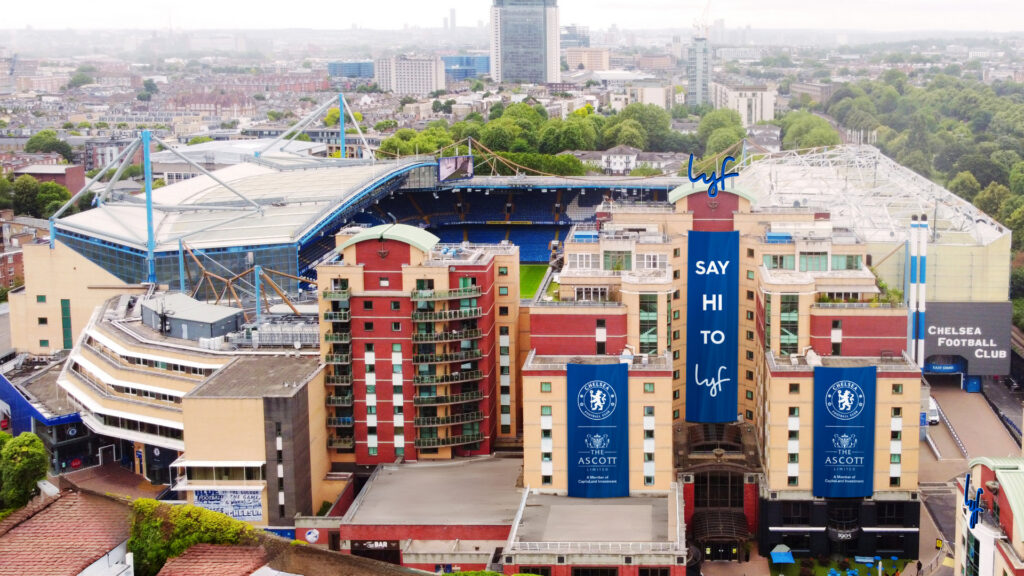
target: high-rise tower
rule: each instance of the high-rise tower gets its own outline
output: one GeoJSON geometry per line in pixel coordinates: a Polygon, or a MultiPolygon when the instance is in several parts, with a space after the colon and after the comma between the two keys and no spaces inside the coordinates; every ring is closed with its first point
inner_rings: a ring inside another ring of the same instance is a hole
{"type": "Polygon", "coordinates": [[[560,54],[560,37],[557,0],[493,0],[491,15],[491,76],[495,82],[508,81],[530,83],[556,83],[561,81],[560,54]]]}

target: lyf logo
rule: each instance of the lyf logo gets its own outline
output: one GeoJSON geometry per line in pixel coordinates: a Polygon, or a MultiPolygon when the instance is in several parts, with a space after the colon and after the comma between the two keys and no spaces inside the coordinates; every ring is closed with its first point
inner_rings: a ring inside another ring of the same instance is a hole
{"type": "Polygon", "coordinates": [[[605,381],[593,380],[583,385],[578,393],[577,402],[578,408],[584,416],[591,420],[603,420],[611,416],[617,406],[617,396],[612,386],[605,381]]]}
{"type": "Polygon", "coordinates": [[[859,416],[865,408],[866,398],[862,388],[856,383],[848,380],[842,380],[831,385],[826,393],[825,406],[830,415],[839,420],[851,420],[859,416]]]}

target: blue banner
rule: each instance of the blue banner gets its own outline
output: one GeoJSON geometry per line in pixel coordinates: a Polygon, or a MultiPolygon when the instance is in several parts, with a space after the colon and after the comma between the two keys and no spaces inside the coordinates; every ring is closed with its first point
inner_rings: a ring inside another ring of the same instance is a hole
{"type": "Polygon", "coordinates": [[[815,367],[814,376],[813,496],[838,498],[871,497],[873,490],[875,427],[876,367],[839,368],[815,367]]]}
{"type": "Polygon", "coordinates": [[[624,364],[583,365],[578,364],[567,364],[567,434],[569,472],[568,496],[573,497],[594,498],[629,497],[629,461],[628,366],[624,364]]]}
{"type": "Polygon", "coordinates": [[[688,238],[686,420],[690,422],[722,423],[736,421],[738,408],[738,376],[737,359],[738,353],[739,233],[690,231],[688,238]]]}

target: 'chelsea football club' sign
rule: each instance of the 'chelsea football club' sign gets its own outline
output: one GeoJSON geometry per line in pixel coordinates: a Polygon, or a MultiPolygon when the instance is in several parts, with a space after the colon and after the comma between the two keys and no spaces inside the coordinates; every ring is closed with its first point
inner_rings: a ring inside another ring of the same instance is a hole
{"type": "Polygon", "coordinates": [[[623,364],[587,365],[569,364],[567,368],[568,392],[567,430],[569,471],[568,495],[574,497],[623,497],[629,495],[628,420],[628,366],[623,364]]]}
{"type": "Polygon", "coordinates": [[[817,497],[870,497],[873,491],[873,471],[876,371],[876,367],[841,368],[815,367],[814,372],[815,403],[814,408],[814,438],[813,495],[817,497]]]}

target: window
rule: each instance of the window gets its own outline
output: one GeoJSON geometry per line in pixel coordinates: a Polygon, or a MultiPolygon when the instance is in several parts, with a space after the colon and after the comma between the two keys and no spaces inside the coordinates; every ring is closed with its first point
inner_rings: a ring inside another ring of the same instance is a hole
{"type": "Polygon", "coordinates": [[[755,274],[753,270],[748,270],[746,274],[748,280],[754,280],[755,274]]]}
{"type": "Polygon", "coordinates": [[[404,427],[400,426],[398,426],[394,428],[394,435],[397,436],[404,436],[404,427]]]}
{"type": "Polygon", "coordinates": [[[374,344],[372,343],[366,343],[365,346],[365,351],[368,355],[369,354],[374,352],[374,344]]]}
{"type": "Polygon", "coordinates": [[[681,334],[680,330],[676,330],[672,332],[672,339],[675,340],[679,340],[681,334]]]}
{"type": "Polygon", "coordinates": [[[364,322],[364,330],[367,331],[373,331],[374,327],[373,322],[364,322]]]}
{"type": "Polygon", "coordinates": [[[898,383],[894,383],[896,384],[892,384],[892,394],[897,395],[901,395],[903,392],[903,385],[898,383]]]}
{"type": "Polygon", "coordinates": [[[510,406],[506,404],[500,406],[500,410],[502,414],[510,414],[510,406]]]}
{"type": "Polygon", "coordinates": [[[676,300],[680,299],[681,295],[681,291],[679,290],[675,290],[673,293],[673,299],[676,300]]]}
{"type": "Polygon", "coordinates": [[[367,406],[367,414],[370,415],[375,415],[377,412],[377,408],[374,404],[374,406],[367,406]]]}
{"type": "Polygon", "coordinates": [[[752,381],[754,377],[753,371],[748,370],[746,371],[745,372],[745,376],[746,380],[752,381]]]}
{"type": "Polygon", "coordinates": [[[902,417],[902,408],[900,407],[893,407],[891,410],[891,416],[894,418],[898,417],[902,417]]]}
{"type": "Polygon", "coordinates": [[[645,382],[643,385],[644,393],[653,393],[655,390],[655,384],[651,382],[645,382]]]}
{"type": "Polygon", "coordinates": [[[677,380],[681,377],[680,375],[680,371],[678,370],[674,370],[673,373],[673,379],[677,379],[677,380]]]}
{"type": "Polygon", "coordinates": [[[861,267],[861,255],[832,255],[832,270],[859,270],[861,267]]]}
{"type": "Polygon", "coordinates": [[[402,367],[400,363],[394,363],[392,366],[392,373],[395,374],[401,374],[402,372],[402,367]]]}
{"type": "Polygon", "coordinates": [[[543,475],[542,478],[542,485],[551,485],[552,483],[552,476],[548,475],[543,475]]]}
{"type": "Polygon", "coordinates": [[[552,412],[551,406],[541,406],[541,415],[544,416],[549,416],[553,413],[552,412]]]}
{"type": "Polygon", "coordinates": [[[644,438],[647,439],[653,439],[654,437],[654,430],[645,430],[644,433],[644,438]]]}
{"type": "Polygon", "coordinates": [[[673,390],[673,399],[680,399],[680,390],[676,389],[678,390],[673,390]]]}
{"type": "Polygon", "coordinates": [[[508,366],[501,366],[500,369],[500,375],[510,375],[510,367],[508,366]]]}
{"type": "Polygon", "coordinates": [[[746,339],[750,341],[754,340],[754,335],[753,331],[752,331],[747,330],[745,335],[746,339]]]}
{"type": "Polygon", "coordinates": [[[678,420],[680,417],[680,412],[677,408],[676,410],[673,410],[673,418],[674,420],[678,420]]]}
{"type": "Polygon", "coordinates": [[[658,348],[658,295],[654,294],[640,293],[639,298],[639,352],[642,354],[656,353],[658,348]]]}
{"type": "Polygon", "coordinates": [[[800,384],[798,383],[790,383],[789,386],[789,393],[792,394],[799,394],[800,392],[800,384]]]}
{"type": "Polygon", "coordinates": [[[548,462],[552,461],[552,453],[550,452],[542,452],[542,461],[548,462]]]}
{"type": "Polygon", "coordinates": [[[770,270],[780,269],[789,270],[795,270],[795,255],[763,255],[763,263],[766,268],[770,270]]]}
{"type": "Polygon", "coordinates": [[[749,390],[748,390],[745,392],[745,396],[747,400],[753,400],[754,394],[753,396],[753,391],[749,390]]]}
{"type": "Polygon", "coordinates": [[[781,294],[780,299],[781,303],[780,308],[780,354],[787,355],[795,354],[798,350],[799,301],[799,294],[781,294]]]}
{"type": "Polygon", "coordinates": [[[789,476],[787,480],[787,485],[790,486],[798,486],[798,477],[794,476],[789,476]]]}
{"type": "Polygon", "coordinates": [[[678,270],[673,270],[673,279],[679,279],[681,278],[680,271],[678,270]]]}
{"type": "Polygon", "coordinates": [[[895,464],[900,464],[901,462],[901,454],[891,454],[890,457],[890,463],[895,464]]]}
{"type": "Polygon", "coordinates": [[[503,306],[499,307],[499,315],[502,316],[508,316],[509,314],[509,308],[506,306],[503,306]]]}
{"type": "Polygon", "coordinates": [[[375,365],[371,364],[367,364],[365,368],[366,373],[369,374],[374,374],[375,372],[375,365]]]}
{"type": "Polygon", "coordinates": [[[745,417],[748,420],[753,420],[753,412],[750,410],[746,410],[745,417]]]}
{"type": "Polygon", "coordinates": [[[800,254],[800,271],[828,271],[828,256],[827,252],[806,252],[800,254]]]}
{"type": "Polygon", "coordinates": [[[788,440],[798,440],[799,438],[799,431],[795,430],[790,430],[792,431],[788,431],[788,440]]]}
{"type": "Polygon", "coordinates": [[[382,289],[383,288],[389,287],[389,278],[387,277],[379,277],[379,285],[382,289]]]}
{"type": "Polygon", "coordinates": [[[46,303],[46,296],[44,295],[37,295],[36,298],[36,302],[39,303],[46,303]]]}
{"type": "Polygon", "coordinates": [[[632,252],[628,251],[605,251],[603,255],[603,269],[613,271],[627,271],[632,270],[632,252]]]}
{"type": "Polygon", "coordinates": [[[672,354],[673,360],[677,360],[680,359],[681,355],[679,350],[673,350],[672,354]]]}
{"type": "Polygon", "coordinates": [[[498,272],[499,276],[508,276],[508,267],[503,266],[498,268],[498,272]]]}
{"type": "Polygon", "coordinates": [[[841,343],[837,342],[833,342],[831,346],[831,354],[834,356],[841,356],[841,343]]]}
{"type": "Polygon", "coordinates": [[[896,476],[890,477],[888,486],[893,487],[899,487],[900,485],[900,477],[896,476]]]}
{"type": "Polygon", "coordinates": [[[754,320],[754,312],[752,311],[746,311],[745,316],[747,320],[754,320]]]}
{"type": "Polygon", "coordinates": [[[508,294],[508,287],[504,286],[500,286],[499,289],[499,296],[507,296],[508,294]]]}
{"type": "Polygon", "coordinates": [[[654,416],[654,406],[645,406],[644,409],[644,416],[654,416]]]}
{"type": "Polygon", "coordinates": [[[673,310],[672,313],[672,317],[675,321],[676,320],[680,319],[680,311],[678,310],[673,310]]]}
{"type": "Polygon", "coordinates": [[[39,346],[42,348],[48,348],[49,346],[49,341],[44,339],[45,340],[39,340],[39,346]]]}
{"type": "Polygon", "coordinates": [[[368,455],[371,456],[376,456],[378,455],[378,451],[377,447],[372,447],[368,448],[368,455]]]}
{"type": "Polygon", "coordinates": [[[596,342],[596,354],[601,355],[606,354],[606,342],[601,341],[603,342],[596,342]]]}
{"type": "Polygon", "coordinates": [[[400,332],[401,330],[401,322],[392,322],[391,327],[392,331],[396,332],[400,332]]]}
{"type": "Polygon", "coordinates": [[[541,392],[546,393],[550,393],[552,389],[552,385],[551,382],[541,382],[540,384],[540,388],[541,392]]]}
{"type": "Polygon", "coordinates": [[[799,461],[799,457],[798,453],[791,453],[789,454],[788,455],[788,463],[798,463],[799,461]]]}
{"type": "MultiPolygon", "coordinates": [[[[549,429],[542,429],[541,432],[541,437],[544,438],[551,438],[552,436],[552,431],[549,429]]],[[[506,406],[502,406],[503,408],[506,406]]]]}
{"type": "Polygon", "coordinates": [[[48,324],[48,318],[44,317],[38,317],[37,320],[37,324],[41,326],[49,325],[48,324]]]}
{"type": "Polygon", "coordinates": [[[403,406],[400,404],[395,404],[393,408],[393,412],[396,416],[397,415],[403,414],[403,406]]]}
{"type": "Polygon", "coordinates": [[[499,329],[499,335],[505,336],[509,335],[509,327],[507,326],[500,326],[499,329]]]}
{"type": "Polygon", "coordinates": [[[401,353],[402,349],[400,343],[393,343],[392,346],[392,352],[395,353],[401,353]]]}
{"type": "Polygon", "coordinates": [[[673,250],[673,257],[677,258],[681,256],[681,249],[677,248],[676,248],[674,249],[673,250]]]}
{"type": "Polygon", "coordinates": [[[363,309],[366,310],[372,310],[373,308],[373,302],[369,300],[364,300],[362,304],[363,304],[363,309]]]}
{"type": "Polygon", "coordinates": [[[390,303],[390,307],[392,311],[396,311],[400,310],[401,306],[401,302],[399,301],[391,301],[390,303]]]}
{"type": "Polygon", "coordinates": [[[792,417],[798,417],[799,415],[799,407],[789,407],[788,412],[789,416],[792,417]]]}
{"type": "Polygon", "coordinates": [[[746,292],[746,299],[749,300],[754,300],[754,292],[749,290],[747,291],[746,292]]]}
{"type": "Polygon", "coordinates": [[[900,431],[891,431],[890,437],[892,441],[893,440],[900,441],[902,437],[902,432],[900,431]]]}
{"type": "Polygon", "coordinates": [[[511,429],[511,425],[501,425],[501,434],[510,434],[511,429]]]}
{"type": "Polygon", "coordinates": [[[745,356],[746,360],[752,360],[754,359],[754,355],[753,351],[748,350],[745,352],[745,356]]]}
{"type": "Polygon", "coordinates": [[[653,462],[654,460],[654,455],[653,453],[645,452],[643,456],[644,456],[644,462],[653,462]]]}
{"type": "Polygon", "coordinates": [[[831,325],[832,329],[835,330],[841,330],[842,328],[842,320],[832,320],[831,325]]]}
{"type": "Polygon", "coordinates": [[[655,484],[655,480],[654,476],[644,476],[644,485],[647,486],[652,486],[655,484]]]}
{"type": "Polygon", "coordinates": [[[499,349],[499,355],[506,356],[510,355],[510,348],[507,346],[500,346],[499,349]]]}

